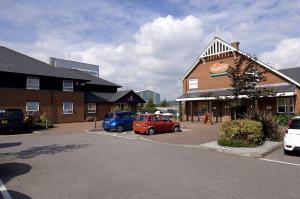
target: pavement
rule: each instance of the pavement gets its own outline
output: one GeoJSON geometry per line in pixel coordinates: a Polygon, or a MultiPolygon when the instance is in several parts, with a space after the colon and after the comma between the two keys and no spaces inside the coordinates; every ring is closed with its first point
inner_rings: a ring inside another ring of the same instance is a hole
{"type": "MultiPolygon", "coordinates": [[[[41,198],[45,199],[68,198],[134,198],[165,198],[179,199],[184,198],[239,198],[247,199],[254,198],[270,198],[274,199],[289,198],[299,198],[300,190],[298,185],[300,174],[300,164],[286,164],[253,158],[248,158],[199,149],[183,147],[181,145],[157,142],[152,142],[136,139],[130,139],[123,137],[109,136],[92,132],[74,132],[63,133],[46,133],[10,136],[1,136],[0,147],[0,179],[4,186],[0,186],[4,190],[13,198],[41,198]]],[[[271,158],[277,158],[279,150],[268,156],[271,158]]],[[[299,160],[299,156],[290,156],[289,161],[299,160]]]]}
{"type": "Polygon", "coordinates": [[[201,144],[200,147],[220,152],[232,154],[241,156],[250,157],[260,158],[274,151],[282,146],[282,143],[280,142],[276,142],[266,141],[263,145],[256,147],[234,147],[220,146],[217,141],[212,141],[212,142],[201,144]]]}

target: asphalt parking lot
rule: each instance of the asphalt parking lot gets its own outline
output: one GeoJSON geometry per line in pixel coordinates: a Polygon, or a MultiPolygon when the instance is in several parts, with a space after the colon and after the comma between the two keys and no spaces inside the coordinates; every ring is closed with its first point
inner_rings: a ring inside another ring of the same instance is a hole
{"type": "Polygon", "coordinates": [[[241,157],[204,150],[188,148],[173,144],[149,141],[119,136],[111,136],[98,133],[70,132],[68,133],[42,133],[29,135],[7,136],[1,136],[0,169],[0,178],[9,195],[13,198],[138,198],[260,198],[299,198],[300,192],[298,188],[299,172],[300,167],[296,165],[290,165],[250,158],[241,157]]]}

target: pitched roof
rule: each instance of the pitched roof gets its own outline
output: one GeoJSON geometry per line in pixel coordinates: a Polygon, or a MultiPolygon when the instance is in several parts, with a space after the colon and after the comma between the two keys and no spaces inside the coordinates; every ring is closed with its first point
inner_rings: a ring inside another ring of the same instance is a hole
{"type": "Polygon", "coordinates": [[[294,68],[283,69],[279,70],[279,71],[289,77],[293,79],[298,82],[300,82],[300,67],[296,67],[294,68]]]}
{"type": "Polygon", "coordinates": [[[261,61],[253,57],[249,56],[249,54],[243,52],[238,49],[235,48],[226,42],[217,37],[215,37],[208,46],[201,54],[193,65],[188,71],[181,79],[182,82],[192,71],[202,60],[203,63],[203,58],[214,55],[224,53],[231,52],[235,52],[245,56],[257,63],[263,67],[271,71],[296,85],[300,87],[300,81],[298,81],[284,74],[280,71],[275,69],[261,61]],[[218,46],[220,47],[215,47],[218,46]],[[213,47],[214,49],[211,48],[213,47]]]}
{"type": "Polygon", "coordinates": [[[85,101],[90,102],[112,102],[112,103],[116,102],[124,97],[131,92],[135,94],[138,99],[139,97],[139,101],[143,103],[145,103],[145,101],[138,95],[133,91],[131,90],[127,90],[123,91],[119,91],[115,93],[111,93],[93,92],[86,92],[85,97],[85,101]]]}
{"type": "Polygon", "coordinates": [[[85,84],[100,85],[108,86],[119,87],[117,88],[123,87],[119,85],[103,79],[89,74],[79,70],[74,69],[60,68],[68,72],[74,74],[72,75],[76,75],[81,78],[87,79],[91,80],[85,84]]]}
{"type": "Polygon", "coordinates": [[[61,78],[72,79],[76,79],[88,81],[90,79],[86,78],[80,77],[64,70],[60,68],[56,68],[46,63],[33,58],[5,47],[0,46],[0,71],[5,72],[33,75],[42,76],[47,76],[61,78]]]}

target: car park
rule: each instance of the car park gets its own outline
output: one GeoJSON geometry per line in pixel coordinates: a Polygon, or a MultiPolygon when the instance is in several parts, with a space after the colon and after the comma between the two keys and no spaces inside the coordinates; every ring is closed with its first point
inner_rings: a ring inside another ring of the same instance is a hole
{"type": "Polygon", "coordinates": [[[12,132],[15,130],[19,130],[24,129],[24,115],[21,109],[0,109],[0,131],[3,132],[12,132]]]}
{"type": "Polygon", "coordinates": [[[178,122],[174,122],[167,117],[159,114],[140,114],[142,115],[138,115],[133,123],[133,130],[135,133],[139,133],[152,135],[156,133],[173,132],[179,132],[180,130],[180,125],[178,122]]]}
{"type": "Polygon", "coordinates": [[[295,151],[300,151],[300,116],[296,116],[290,121],[289,122],[289,128],[286,130],[284,138],[284,153],[286,154],[290,154],[290,152],[295,151]]]}
{"type": "Polygon", "coordinates": [[[136,113],[134,112],[110,112],[106,114],[102,124],[104,130],[107,131],[113,131],[122,132],[126,130],[130,130],[132,129],[133,121],[136,116],[136,113]]]}

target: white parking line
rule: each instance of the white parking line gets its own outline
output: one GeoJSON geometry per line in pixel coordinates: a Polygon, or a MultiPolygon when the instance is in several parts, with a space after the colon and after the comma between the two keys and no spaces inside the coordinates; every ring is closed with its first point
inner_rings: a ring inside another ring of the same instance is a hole
{"type": "Polygon", "coordinates": [[[270,159],[258,158],[261,160],[265,161],[278,163],[283,164],[291,165],[300,167],[300,164],[287,162],[275,160],[270,159]]]}
{"type": "Polygon", "coordinates": [[[0,179],[0,191],[4,199],[12,199],[8,192],[6,188],[0,179]]]}

